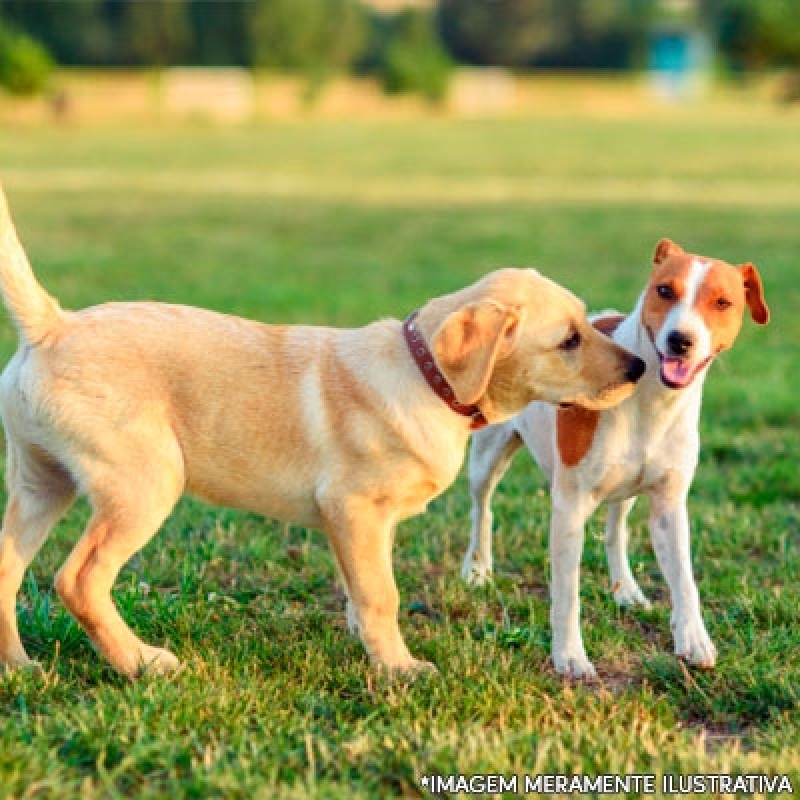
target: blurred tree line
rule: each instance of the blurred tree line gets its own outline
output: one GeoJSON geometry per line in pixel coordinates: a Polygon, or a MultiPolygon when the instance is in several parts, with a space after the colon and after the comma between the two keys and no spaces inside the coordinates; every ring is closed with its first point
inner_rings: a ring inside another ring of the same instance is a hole
{"type": "Polygon", "coordinates": [[[406,11],[391,15],[377,12],[366,0],[0,0],[0,81],[4,62],[22,62],[44,71],[49,55],[59,64],[100,66],[233,65],[299,70],[318,75],[337,70],[381,73],[387,89],[421,88],[433,98],[441,91],[452,62],[483,65],[604,69],[624,69],[643,65],[648,32],[656,25],[692,25],[709,31],[722,61],[736,71],[779,65],[800,66],[800,0],[700,0],[678,3],[661,0],[440,0],[428,11],[406,11]]]}
{"type": "Polygon", "coordinates": [[[322,63],[334,67],[351,67],[364,47],[367,31],[367,13],[358,0],[0,0],[0,21],[8,27],[24,32],[44,45],[58,63],[65,65],[110,66],[160,66],[177,64],[263,66],[302,70],[322,63]]]}

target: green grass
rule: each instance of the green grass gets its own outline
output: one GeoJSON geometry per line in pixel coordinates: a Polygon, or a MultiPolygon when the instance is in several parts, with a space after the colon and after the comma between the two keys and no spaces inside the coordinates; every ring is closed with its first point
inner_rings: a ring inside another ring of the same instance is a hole
{"type": "MultiPolygon", "coordinates": [[[[19,607],[22,638],[45,672],[0,677],[0,797],[353,797],[416,796],[420,773],[790,772],[800,788],[800,513],[800,416],[795,387],[800,336],[800,224],[800,121],[795,117],[716,119],[665,116],[661,119],[616,121],[560,118],[499,122],[312,123],[238,129],[0,131],[0,165],[22,236],[42,281],[68,308],[113,299],[151,298],[201,305],[266,320],[354,325],[385,315],[400,317],[432,295],[462,286],[497,265],[534,265],[584,296],[592,307],[631,307],[645,279],[655,240],[667,235],[695,251],[760,266],[774,316],[768,329],[746,324],[735,349],[715,366],[707,384],[702,423],[704,446],[690,504],[694,563],[709,628],[721,654],[718,668],[708,673],[688,671],[671,656],[667,594],[648,541],[643,507],[634,511],[632,561],[644,591],[657,601],[652,611],[619,612],[611,601],[601,541],[602,514],[589,525],[582,580],[584,634],[602,679],[600,686],[569,685],[549,667],[547,501],[542,477],[521,454],[496,496],[497,583],[479,592],[463,588],[457,573],[468,535],[468,500],[462,479],[423,515],[401,526],[394,553],[402,600],[401,626],[414,652],[437,663],[441,674],[412,684],[388,683],[368,667],[362,648],[344,629],[342,600],[323,535],[184,499],[157,537],[122,572],[115,591],[123,614],[146,640],[171,646],[188,666],[177,677],[128,683],[110,672],[51,590],[53,576],[87,519],[80,504],[53,534],[26,580],[19,607]]],[[[0,355],[7,357],[15,347],[11,325],[0,324],[0,355]]]]}

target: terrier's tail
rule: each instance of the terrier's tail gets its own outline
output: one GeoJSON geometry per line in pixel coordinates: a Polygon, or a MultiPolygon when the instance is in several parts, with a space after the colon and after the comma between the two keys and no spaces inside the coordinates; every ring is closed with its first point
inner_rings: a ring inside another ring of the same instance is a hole
{"type": "Polygon", "coordinates": [[[33,345],[37,344],[62,326],[64,315],[57,300],[50,296],[38,282],[29,263],[26,255],[17,237],[2,187],[0,187],[0,292],[18,330],[21,339],[33,345]]]}

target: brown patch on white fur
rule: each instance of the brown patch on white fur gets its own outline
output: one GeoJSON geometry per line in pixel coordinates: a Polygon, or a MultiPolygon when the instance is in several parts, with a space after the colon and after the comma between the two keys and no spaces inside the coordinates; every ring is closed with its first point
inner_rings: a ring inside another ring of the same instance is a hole
{"type": "MultiPolygon", "coordinates": [[[[558,408],[557,413],[557,444],[562,463],[566,466],[573,467],[580,463],[592,446],[600,418],[601,412],[577,406],[566,408],[558,408]]],[[[614,314],[596,318],[592,322],[592,326],[610,338],[625,318],[624,315],[614,314]]]]}
{"type": "Polygon", "coordinates": [[[591,448],[600,418],[600,412],[577,406],[566,408],[558,408],[557,413],[557,442],[559,454],[563,464],[568,467],[573,467],[579,464],[591,448]]]}

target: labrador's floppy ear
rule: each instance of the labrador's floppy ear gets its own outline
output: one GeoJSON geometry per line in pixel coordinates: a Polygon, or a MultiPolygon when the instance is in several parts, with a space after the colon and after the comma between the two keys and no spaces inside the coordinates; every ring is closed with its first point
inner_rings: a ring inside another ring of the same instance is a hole
{"type": "Polygon", "coordinates": [[[679,255],[685,252],[679,245],[667,238],[663,238],[657,243],[652,260],[654,265],[656,266],[662,263],[671,255],[679,255]]]}
{"type": "Polygon", "coordinates": [[[490,301],[470,304],[448,315],[432,337],[432,351],[439,366],[453,388],[459,402],[464,405],[475,404],[485,393],[496,361],[506,356],[513,350],[520,324],[520,314],[490,301]]]}
{"type": "Polygon", "coordinates": [[[745,299],[750,311],[752,319],[757,323],[763,325],[768,323],[770,318],[770,311],[765,301],[762,281],[758,271],[752,263],[747,263],[739,266],[745,290],[745,299]]]}

